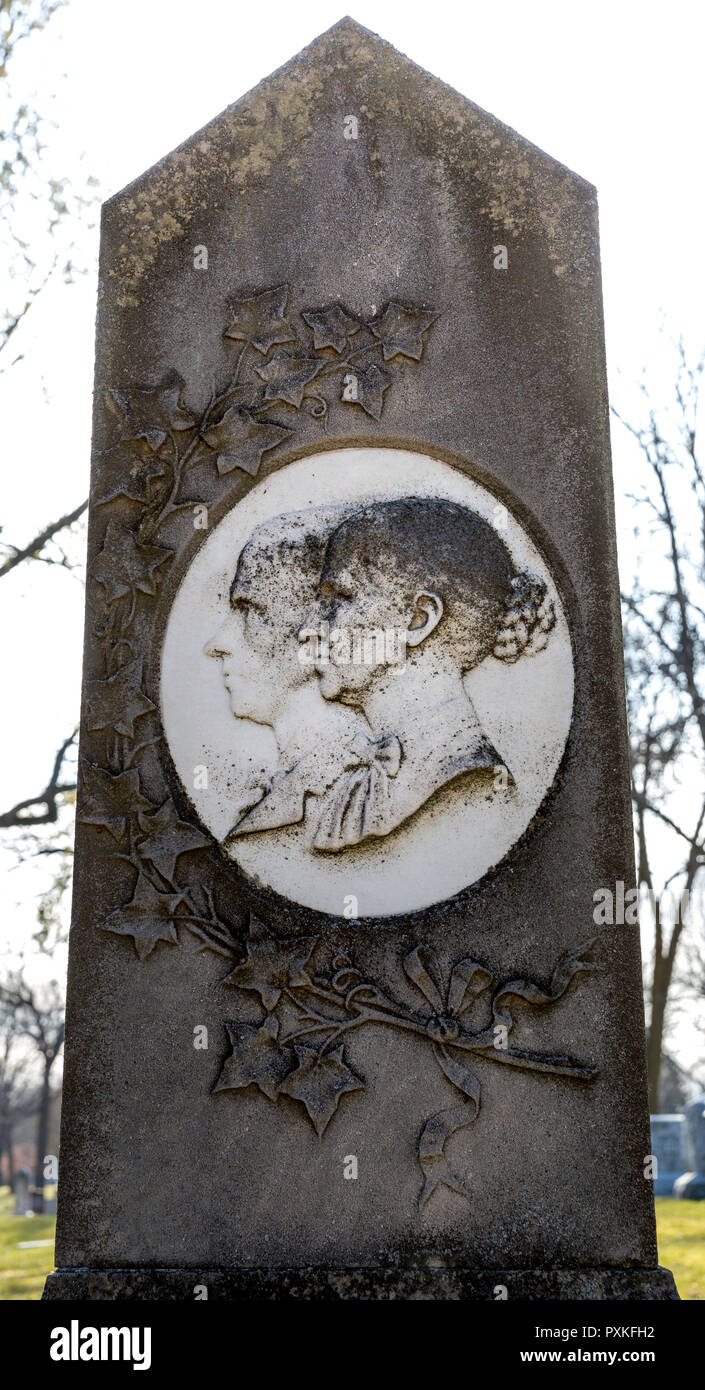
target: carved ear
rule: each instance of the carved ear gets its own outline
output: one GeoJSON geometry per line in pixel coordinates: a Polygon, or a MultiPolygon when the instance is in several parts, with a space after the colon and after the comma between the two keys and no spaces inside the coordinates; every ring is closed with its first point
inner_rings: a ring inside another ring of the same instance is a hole
{"type": "Polygon", "coordinates": [[[406,634],[407,646],[413,647],[421,644],[437,626],[443,616],[444,606],[442,598],[433,591],[421,591],[415,595],[413,615],[406,634]]]}

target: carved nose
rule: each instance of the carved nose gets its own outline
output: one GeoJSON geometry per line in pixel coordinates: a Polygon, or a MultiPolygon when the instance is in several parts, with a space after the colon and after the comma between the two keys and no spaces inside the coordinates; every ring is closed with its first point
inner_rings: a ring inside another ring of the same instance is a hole
{"type": "Polygon", "coordinates": [[[222,629],[219,629],[207,642],[203,649],[204,653],[207,657],[220,658],[228,654],[229,649],[222,635],[222,629]]]}

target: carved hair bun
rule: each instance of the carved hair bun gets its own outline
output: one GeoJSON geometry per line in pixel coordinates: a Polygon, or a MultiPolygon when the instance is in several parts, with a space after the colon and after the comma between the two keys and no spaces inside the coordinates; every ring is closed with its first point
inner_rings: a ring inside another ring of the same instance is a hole
{"type": "Polygon", "coordinates": [[[502,619],[493,651],[494,657],[509,664],[513,663],[523,655],[535,655],[547,645],[548,636],[556,621],[554,605],[547,592],[547,587],[542,579],[522,571],[512,579],[511,592],[502,619]]]}

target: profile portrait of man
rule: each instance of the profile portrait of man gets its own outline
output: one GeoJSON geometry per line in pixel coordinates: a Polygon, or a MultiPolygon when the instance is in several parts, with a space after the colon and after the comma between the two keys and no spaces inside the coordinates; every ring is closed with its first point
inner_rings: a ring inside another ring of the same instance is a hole
{"type": "Polygon", "coordinates": [[[327,536],[346,513],[345,507],[311,507],[276,516],[253,529],[237,559],[226,616],[204,648],[205,655],[221,662],[222,677],[233,717],[272,727],[278,751],[278,764],[269,778],[259,775],[242,791],[225,844],[239,836],[298,822],[304,817],[306,794],[325,789],[344,765],[341,752],[365,724],[362,714],[323,699],[312,666],[302,660],[298,634],[301,617],[316,593],[327,536]]]}

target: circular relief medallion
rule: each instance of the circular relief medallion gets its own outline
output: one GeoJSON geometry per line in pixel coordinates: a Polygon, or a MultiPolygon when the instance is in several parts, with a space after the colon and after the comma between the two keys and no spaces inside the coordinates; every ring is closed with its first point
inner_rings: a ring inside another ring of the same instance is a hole
{"type": "Polygon", "coordinates": [[[411,912],[449,898],[499,864],[529,825],[556,776],[569,731],[573,704],[573,655],[566,617],[547,563],[518,519],[488,490],[432,456],[397,449],[351,448],[314,455],[285,467],[253,488],[209,534],[184,575],[169,614],[161,659],[161,705],[164,730],[179,778],[199,818],[247,877],[297,903],[338,916],[382,916],[411,912]]]}

